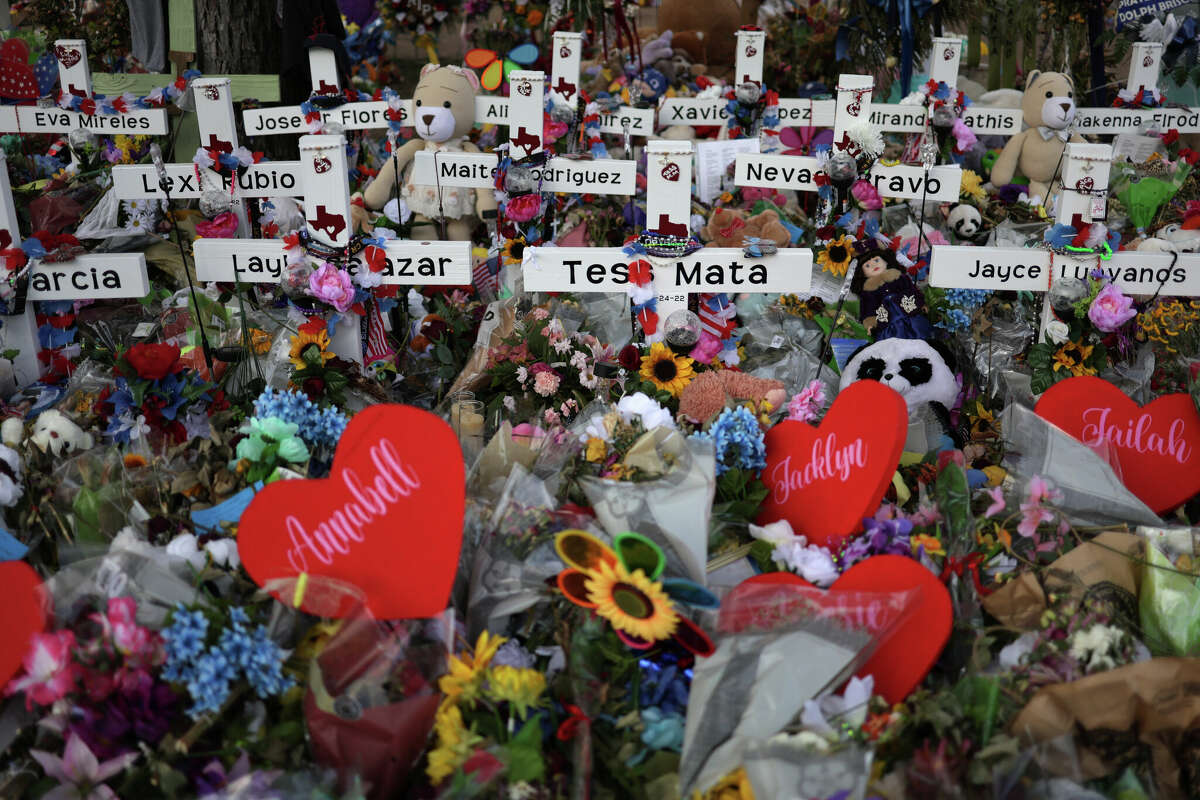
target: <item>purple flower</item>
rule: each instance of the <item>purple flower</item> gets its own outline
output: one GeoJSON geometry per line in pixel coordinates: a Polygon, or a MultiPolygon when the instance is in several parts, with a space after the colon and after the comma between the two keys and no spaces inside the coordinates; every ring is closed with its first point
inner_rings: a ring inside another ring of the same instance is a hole
{"type": "Polygon", "coordinates": [[[841,565],[844,569],[873,555],[892,554],[911,556],[912,552],[909,538],[913,528],[912,522],[906,519],[894,519],[882,520],[868,517],[864,522],[864,532],[846,545],[841,556],[841,565]]]}
{"type": "Polygon", "coordinates": [[[1106,332],[1113,332],[1137,315],[1137,311],[1132,307],[1133,302],[1132,298],[1127,296],[1117,287],[1110,283],[1100,290],[1090,307],[1088,311],[1088,317],[1099,330],[1106,332]]]}
{"type": "Polygon", "coordinates": [[[61,782],[42,797],[52,800],[116,800],[117,795],[103,782],[123,771],[138,758],[138,753],[134,752],[101,763],[79,736],[69,733],[62,758],[42,750],[31,750],[30,754],[42,767],[48,777],[61,782]]]}

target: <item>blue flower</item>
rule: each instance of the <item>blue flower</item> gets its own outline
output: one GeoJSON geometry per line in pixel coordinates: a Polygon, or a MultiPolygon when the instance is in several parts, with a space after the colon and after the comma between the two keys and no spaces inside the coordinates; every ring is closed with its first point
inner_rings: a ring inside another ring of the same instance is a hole
{"type": "Polygon", "coordinates": [[[222,707],[229,695],[232,672],[230,665],[223,652],[218,649],[213,649],[196,659],[195,667],[186,683],[187,689],[194,702],[188,712],[192,717],[197,717],[206,712],[216,712],[222,707]]]}
{"type": "Polygon", "coordinates": [[[713,423],[708,432],[695,434],[697,438],[713,441],[717,460],[716,470],[719,477],[731,468],[759,470],[766,467],[764,435],[755,417],[747,408],[739,406],[733,409],[725,409],[713,423]]]}
{"type": "Polygon", "coordinates": [[[207,618],[199,611],[189,612],[180,604],[173,615],[172,624],[162,631],[167,659],[164,668],[164,676],[167,680],[178,681],[187,681],[195,667],[194,661],[204,649],[209,624],[207,618]]]}
{"type": "Polygon", "coordinates": [[[335,407],[323,408],[312,402],[306,395],[292,391],[280,392],[269,387],[255,400],[255,416],[262,418],[275,417],[298,426],[297,435],[309,445],[335,447],[348,423],[347,416],[335,407]]]}

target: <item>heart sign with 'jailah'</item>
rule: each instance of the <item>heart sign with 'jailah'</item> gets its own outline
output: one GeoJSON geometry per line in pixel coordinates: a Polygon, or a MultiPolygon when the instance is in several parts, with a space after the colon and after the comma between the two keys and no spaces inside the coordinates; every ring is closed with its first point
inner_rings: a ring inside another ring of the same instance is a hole
{"type": "Polygon", "coordinates": [[[796,421],[783,421],[766,432],[766,465],[761,476],[770,492],[759,513],[758,525],[786,518],[796,533],[805,535],[816,544],[836,550],[844,539],[861,528],[863,519],[874,515],[895,473],[907,435],[908,421],[905,399],[894,390],[876,381],[857,381],[839,393],[819,427],[796,421]]]}
{"type": "MultiPolygon", "coordinates": [[[[241,517],[238,534],[240,555],[248,572],[259,585],[304,574],[334,578],[357,586],[366,596],[367,608],[377,619],[426,618],[444,611],[458,565],[465,500],[464,464],[457,438],[447,423],[429,412],[403,405],[372,406],[352,418],[339,442],[329,478],[314,480],[279,480],[260,490],[241,517]]],[[[320,611],[301,596],[300,607],[309,612],[338,616],[352,613],[351,607],[320,611]]],[[[281,602],[292,604],[294,597],[276,595],[281,602]]]]}

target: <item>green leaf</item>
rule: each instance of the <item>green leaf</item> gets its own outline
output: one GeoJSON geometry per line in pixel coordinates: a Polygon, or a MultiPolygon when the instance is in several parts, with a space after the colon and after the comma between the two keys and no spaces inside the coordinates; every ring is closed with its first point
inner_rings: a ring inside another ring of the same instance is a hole
{"type": "Polygon", "coordinates": [[[951,463],[946,466],[939,475],[936,482],[935,491],[939,507],[945,515],[949,533],[957,539],[967,540],[975,530],[970,509],[970,491],[965,471],[959,465],[951,463]]]}
{"type": "Polygon", "coordinates": [[[4,350],[0,355],[0,359],[1,358],[8,360],[13,360],[19,355],[20,351],[19,349],[12,348],[4,350]]]}
{"type": "Polygon", "coordinates": [[[541,779],[544,775],[545,767],[541,752],[541,727],[536,717],[528,720],[508,745],[508,772],[507,777],[510,782],[526,781],[533,782],[541,779]]]}
{"type": "Polygon", "coordinates": [[[990,678],[976,675],[965,678],[954,687],[954,694],[961,704],[966,715],[974,721],[980,732],[981,745],[986,745],[994,732],[1000,689],[998,682],[990,678]]]}

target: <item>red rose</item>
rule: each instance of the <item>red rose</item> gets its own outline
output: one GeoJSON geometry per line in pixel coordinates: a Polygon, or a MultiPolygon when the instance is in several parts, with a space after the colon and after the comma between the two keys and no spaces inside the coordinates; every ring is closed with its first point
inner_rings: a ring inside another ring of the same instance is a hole
{"type": "Polygon", "coordinates": [[[618,361],[622,367],[631,372],[640,369],[641,359],[641,355],[639,350],[636,345],[630,344],[624,347],[618,354],[618,361]]]}
{"type": "Polygon", "coordinates": [[[1178,129],[1172,128],[1165,133],[1161,134],[1161,140],[1168,145],[1172,144],[1178,140],[1180,135],[1178,129]]]}
{"type": "Polygon", "coordinates": [[[316,377],[312,377],[304,380],[301,387],[303,391],[311,401],[318,402],[321,398],[324,392],[326,384],[324,379],[316,377]]]}
{"type": "Polygon", "coordinates": [[[179,369],[180,349],[177,345],[154,343],[140,343],[130,348],[126,354],[126,360],[134,369],[141,378],[149,380],[158,380],[179,369]]]}

